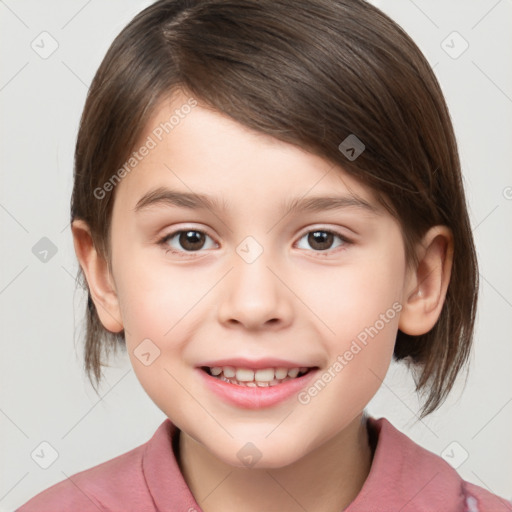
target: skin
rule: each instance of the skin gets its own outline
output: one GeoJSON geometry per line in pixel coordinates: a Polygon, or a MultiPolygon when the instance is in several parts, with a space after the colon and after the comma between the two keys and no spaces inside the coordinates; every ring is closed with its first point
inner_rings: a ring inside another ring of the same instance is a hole
{"type": "MultiPolygon", "coordinates": [[[[453,244],[450,230],[442,225],[431,228],[417,247],[418,266],[407,265],[399,222],[378,205],[372,191],[326,160],[296,147],[250,130],[199,102],[116,187],[112,219],[111,270],[92,244],[88,226],[80,219],[72,224],[74,247],[103,326],[114,333],[125,329],[127,348],[136,376],[151,399],[180,429],[179,462],[185,479],[198,503],[207,512],[243,510],[338,511],[355,499],[369,473],[372,459],[364,420],[364,409],[379,388],[390,365],[397,329],[416,335],[430,331],[441,313],[451,270],[453,244]],[[202,361],[238,356],[251,358],[276,357],[300,361],[326,372],[365,327],[372,325],[396,303],[402,307],[307,405],[293,398],[263,410],[244,410],[225,403],[207,389],[194,367],[202,361]],[[207,194],[226,202],[226,210],[191,209],[161,204],[136,213],[133,208],[144,193],[157,186],[207,194]],[[292,198],[354,194],[378,208],[376,212],[358,208],[288,213],[281,205],[292,198]],[[248,264],[235,250],[248,235],[254,238],[264,251],[254,262],[248,264]],[[147,367],[133,353],[146,337],[160,349],[160,355],[147,367]],[[243,465],[236,453],[249,441],[261,451],[261,459],[251,469],[243,465]],[[205,231],[206,237],[193,240],[192,250],[179,235],[160,245],[157,240],[180,229],[205,231]],[[349,241],[333,236],[323,245],[306,234],[320,230],[335,230],[349,241]]],[[[188,101],[189,95],[180,92],[158,107],[140,139],[142,144],[157,125],[188,101]]]]}

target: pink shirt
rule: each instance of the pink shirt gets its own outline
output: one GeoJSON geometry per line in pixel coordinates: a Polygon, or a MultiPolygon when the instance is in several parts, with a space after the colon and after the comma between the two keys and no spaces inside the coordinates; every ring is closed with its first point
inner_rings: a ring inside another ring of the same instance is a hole
{"type": "MultiPolygon", "coordinates": [[[[167,418],[148,442],[113,459],[73,475],[41,492],[19,508],[17,512],[96,512],[100,511],[121,512],[198,512],[202,510],[195,500],[180,471],[176,458],[179,429],[167,418]]],[[[389,423],[385,418],[376,419],[369,417],[368,428],[376,438],[376,447],[370,472],[361,490],[353,502],[346,508],[344,512],[512,512],[512,504],[480,487],[462,480],[456,471],[440,457],[419,446],[389,423]]]]}

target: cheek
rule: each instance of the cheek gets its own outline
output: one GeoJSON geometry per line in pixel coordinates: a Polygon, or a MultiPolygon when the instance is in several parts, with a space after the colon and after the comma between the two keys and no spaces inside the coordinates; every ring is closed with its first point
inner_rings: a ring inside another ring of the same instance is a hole
{"type": "Polygon", "coordinates": [[[137,336],[158,339],[167,339],[178,324],[187,316],[194,304],[198,303],[208,289],[208,284],[203,281],[199,282],[199,274],[183,267],[166,265],[163,258],[159,259],[159,264],[148,264],[147,260],[132,255],[125,263],[119,266],[120,285],[117,290],[124,323],[128,331],[137,336]]]}
{"type": "Polygon", "coordinates": [[[329,353],[331,366],[338,360],[337,367],[330,370],[336,377],[334,387],[341,393],[350,392],[344,399],[358,404],[370,399],[377,390],[386,374],[392,358],[400,316],[405,263],[405,259],[400,249],[401,239],[398,229],[383,230],[382,237],[372,250],[361,251],[345,265],[318,273],[315,279],[309,280],[304,295],[311,298],[310,306],[313,311],[317,312],[322,322],[328,329],[322,327],[321,332],[325,334],[320,337],[325,349],[329,353]]]}
{"type": "Polygon", "coordinates": [[[123,285],[119,295],[126,335],[126,343],[131,363],[137,378],[148,395],[162,411],[168,406],[168,391],[174,389],[179,394],[179,386],[175,379],[180,380],[174,363],[182,358],[182,351],[187,339],[183,331],[187,318],[187,312],[197,299],[189,298],[190,290],[178,278],[178,273],[172,274],[158,271],[155,267],[151,268],[147,265],[138,264],[136,258],[132,258],[125,269],[123,285]]]}
{"type": "Polygon", "coordinates": [[[339,268],[323,269],[303,281],[301,292],[303,297],[307,297],[306,303],[328,329],[324,332],[332,334],[327,338],[336,339],[342,342],[354,338],[366,328],[377,323],[377,327],[382,330],[381,316],[383,315],[387,331],[391,325],[398,326],[398,311],[401,307],[403,279],[403,262],[392,255],[381,254],[381,258],[362,257],[351,264],[339,268]]]}
{"type": "Polygon", "coordinates": [[[329,343],[323,341],[330,357],[328,364],[319,377],[319,382],[313,384],[313,389],[307,390],[300,398],[302,404],[314,403],[319,428],[327,422],[331,425],[331,433],[335,432],[364,409],[381,386],[392,359],[398,325],[398,318],[401,304],[397,301],[392,304],[385,301],[386,306],[382,310],[376,302],[359,309],[353,309],[351,315],[347,314],[344,322],[342,317],[336,326],[336,334],[329,343]]]}
{"type": "Polygon", "coordinates": [[[163,258],[159,259],[159,264],[148,265],[147,259],[132,252],[123,262],[119,261],[117,269],[118,294],[125,331],[126,343],[132,365],[139,381],[146,391],[160,407],[159,397],[162,390],[177,385],[171,374],[181,371],[179,361],[183,360],[183,354],[189,338],[189,331],[201,318],[201,300],[211,287],[212,276],[179,266],[172,267],[166,264],[163,258]]]}

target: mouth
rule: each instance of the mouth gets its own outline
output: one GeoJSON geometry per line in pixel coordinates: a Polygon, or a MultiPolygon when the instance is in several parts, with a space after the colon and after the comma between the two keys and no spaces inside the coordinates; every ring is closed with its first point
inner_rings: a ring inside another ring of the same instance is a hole
{"type": "Polygon", "coordinates": [[[311,367],[297,367],[293,368],[277,367],[261,368],[257,369],[227,366],[217,366],[213,367],[205,366],[201,366],[200,369],[210,376],[228,383],[243,387],[272,387],[291,380],[297,379],[317,369],[317,366],[311,367]]]}

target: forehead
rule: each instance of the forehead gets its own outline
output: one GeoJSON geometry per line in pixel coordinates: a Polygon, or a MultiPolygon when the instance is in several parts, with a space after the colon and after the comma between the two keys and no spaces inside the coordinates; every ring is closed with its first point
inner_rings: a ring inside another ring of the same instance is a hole
{"type": "Polygon", "coordinates": [[[372,190],[344,171],[342,167],[299,147],[279,140],[269,135],[252,130],[183,91],[179,90],[158,105],[144,128],[131,156],[125,164],[126,171],[116,190],[116,202],[133,209],[141,197],[157,187],[168,187],[194,193],[214,195],[222,199],[225,207],[237,201],[249,201],[253,198],[264,199],[266,205],[270,205],[273,199],[280,200],[284,197],[298,197],[336,191],[362,198],[377,207],[378,202],[372,190]]]}

